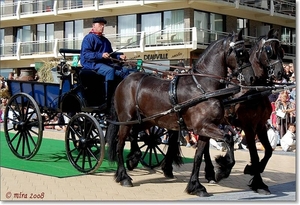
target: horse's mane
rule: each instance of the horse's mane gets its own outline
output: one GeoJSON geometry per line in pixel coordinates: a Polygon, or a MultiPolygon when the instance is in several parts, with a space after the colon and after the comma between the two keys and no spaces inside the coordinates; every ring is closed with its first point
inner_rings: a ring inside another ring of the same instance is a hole
{"type": "Polygon", "coordinates": [[[262,39],[266,37],[267,36],[262,36],[258,37],[255,41],[254,47],[253,45],[249,50],[249,54],[253,52],[253,50],[254,50],[259,47],[259,43],[262,39]]]}
{"type": "Polygon", "coordinates": [[[227,34],[229,35],[225,38],[224,38],[214,41],[211,43],[209,45],[204,51],[205,52],[201,53],[199,58],[194,67],[195,70],[195,68],[200,63],[198,62],[204,61],[202,60],[206,58],[206,57],[214,47],[215,45],[228,39],[228,38],[233,36],[233,34],[227,34]]]}
{"type": "Polygon", "coordinates": [[[198,62],[203,60],[206,56],[213,48],[216,44],[225,39],[221,39],[217,40],[213,42],[205,49],[203,53],[202,52],[197,62],[198,65],[198,62]]]}
{"type": "MultiPolygon", "coordinates": [[[[258,46],[259,48],[259,43],[263,38],[268,39],[268,36],[266,35],[262,35],[258,37],[255,41],[255,42],[254,46],[251,47],[249,51],[250,54],[254,49],[256,49],[258,46]]],[[[271,37],[272,38],[278,39],[278,37],[273,33],[271,37]]]]}

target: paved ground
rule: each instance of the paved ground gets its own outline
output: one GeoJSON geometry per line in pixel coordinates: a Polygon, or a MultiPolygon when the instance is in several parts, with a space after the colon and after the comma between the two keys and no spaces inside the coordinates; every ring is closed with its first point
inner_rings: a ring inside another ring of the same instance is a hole
{"type": "MultiPolygon", "coordinates": [[[[128,172],[133,179],[134,187],[129,188],[123,187],[113,181],[113,173],[101,173],[93,175],[87,175],[65,178],[59,178],[1,168],[1,201],[8,201],[33,200],[38,201],[42,200],[51,201],[55,200],[66,201],[72,200],[85,201],[119,202],[120,201],[174,201],[181,202],[204,201],[245,201],[250,202],[263,200],[266,201],[275,201],[296,202],[296,153],[286,153],[276,150],[270,160],[264,173],[262,174],[264,182],[268,185],[272,194],[267,196],[257,194],[250,190],[247,185],[251,177],[242,173],[245,166],[249,161],[249,153],[244,150],[235,150],[236,164],[233,169],[230,177],[216,184],[208,184],[204,178],[203,173],[203,163],[200,174],[200,181],[212,196],[205,198],[189,195],[184,191],[190,176],[192,164],[185,164],[180,167],[174,167],[174,171],[175,179],[164,179],[162,172],[159,168],[152,170],[146,168],[138,169],[128,172]],[[36,197],[35,199],[29,199],[30,195],[36,197]]],[[[46,131],[43,136],[59,139],[63,139],[63,133],[58,131],[46,131]]],[[[191,148],[182,147],[183,154],[187,157],[193,157],[195,150],[191,148]]],[[[211,148],[211,154],[214,155],[222,154],[222,152],[211,148]]],[[[263,152],[260,152],[259,156],[263,156],[263,152]]],[[[74,168],[70,164],[70,169],[74,168]]]]}

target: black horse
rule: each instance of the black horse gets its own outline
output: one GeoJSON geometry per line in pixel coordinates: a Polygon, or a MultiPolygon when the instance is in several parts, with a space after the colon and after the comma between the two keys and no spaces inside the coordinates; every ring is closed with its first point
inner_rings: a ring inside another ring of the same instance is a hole
{"type": "MultiPolygon", "coordinates": [[[[138,159],[141,157],[141,151],[134,140],[140,130],[155,126],[164,127],[175,134],[169,136],[169,147],[162,165],[162,169],[166,177],[173,177],[173,172],[172,163],[181,164],[180,149],[178,146],[178,136],[174,133],[183,128],[192,131],[200,136],[201,141],[195,154],[194,165],[191,178],[186,189],[187,193],[202,196],[207,196],[208,194],[205,188],[199,181],[199,171],[205,146],[211,137],[218,139],[227,139],[225,133],[217,127],[219,125],[224,116],[224,109],[221,98],[240,91],[238,86],[230,89],[219,89],[225,87],[224,80],[227,76],[229,67],[235,74],[244,61],[247,53],[242,36],[242,30],[237,34],[233,33],[224,38],[212,43],[204,52],[199,59],[197,66],[192,70],[190,74],[176,76],[172,81],[163,79],[144,73],[135,73],[130,75],[119,84],[115,91],[114,100],[112,113],[112,120],[119,121],[119,123],[110,121],[106,134],[106,138],[109,146],[110,160],[117,160],[118,166],[115,176],[116,182],[120,182],[122,186],[133,186],[131,179],[127,173],[124,164],[123,152],[126,139],[131,138],[132,144],[129,162],[126,163],[133,169],[140,160],[132,160],[133,156],[138,159]]],[[[225,156],[219,156],[218,162],[221,162],[219,168],[220,178],[228,177],[235,163],[232,142],[232,149],[228,148],[225,156]]]]}
{"type": "MultiPolygon", "coordinates": [[[[272,82],[275,80],[281,80],[284,73],[282,60],[283,56],[283,50],[278,39],[278,32],[271,29],[266,36],[263,36],[259,38],[249,52],[250,57],[249,59],[256,77],[252,87],[244,88],[243,91],[235,95],[235,103],[229,103],[231,100],[223,102],[228,104],[226,109],[227,113],[225,117],[227,122],[244,130],[247,143],[250,155],[251,165],[245,166],[244,174],[249,174],[253,176],[249,185],[253,191],[257,192],[260,194],[270,194],[268,187],[263,181],[261,175],[265,168],[271,156],[273,151],[268,139],[266,123],[270,117],[272,110],[268,95],[271,94],[272,82]],[[255,139],[256,135],[266,150],[264,156],[260,161],[255,144],[255,139]]],[[[204,156],[206,164],[205,170],[208,181],[213,180],[219,180],[218,178],[214,179],[212,177],[219,175],[214,172],[209,153],[208,145],[207,145],[204,156]]]]}

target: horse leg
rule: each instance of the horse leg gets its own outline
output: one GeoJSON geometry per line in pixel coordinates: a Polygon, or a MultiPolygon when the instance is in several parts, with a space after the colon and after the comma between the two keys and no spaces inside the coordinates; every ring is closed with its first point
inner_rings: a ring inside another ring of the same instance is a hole
{"type": "Polygon", "coordinates": [[[118,182],[123,186],[127,187],[131,187],[133,186],[131,177],[127,174],[124,164],[124,158],[123,154],[125,143],[126,137],[130,132],[131,127],[127,126],[122,126],[121,124],[119,131],[119,136],[117,146],[117,161],[118,165],[117,166],[117,170],[115,174],[115,178],[116,182],[118,182]]]}
{"type": "Polygon", "coordinates": [[[260,194],[266,195],[270,194],[270,192],[267,185],[263,182],[261,175],[261,171],[258,153],[257,150],[255,143],[255,133],[250,129],[244,129],[245,134],[247,142],[249,153],[250,151],[250,157],[251,165],[246,165],[245,169],[244,170],[244,174],[249,174],[253,176],[253,177],[250,181],[249,187],[254,191],[260,194]]]}
{"type": "Polygon", "coordinates": [[[217,156],[215,160],[218,165],[219,165],[216,169],[216,171],[215,178],[217,182],[223,179],[223,178],[227,178],[230,174],[233,166],[234,166],[235,162],[234,155],[234,142],[233,137],[227,134],[226,134],[224,138],[225,145],[227,146],[227,150],[225,156],[220,156],[222,155],[217,156]]]}
{"type": "Polygon", "coordinates": [[[162,163],[162,169],[166,178],[174,178],[173,172],[173,168],[172,165],[174,161],[175,163],[175,164],[179,166],[182,164],[183,164],[182,158],[180,155],[180,147],[178,139],[179,135],[178,131],[169,131],[168,149],[166,154],[165,158],[162,163]]]}
{"type": "Polygon", "coordinates": [[[196,152],[195,154],[193,167],[190,179],[187,186],[185,190],[188,194],[193,195],[197,195],[200,197],[206,197],[210,196],[207,192],[205,187],[201,184],[199,180],[199,176],[200,168],[204,151],[206,144],[208,143],[206,139],[206,141],[198,140],[196,152]]]}
{"type": "Polygon", "coordinates": [[[212,161],[210,155],[209,149],[210,143],[208,142],[205,147],[204,150],[205,169],[205,177],[209,183],[213,184],[216,183],[214,167],[212,163],[212,161]]]}
{"type": "Polygon", "coordinates": [[[215,125],[213,124],[208,125],[210,126],[206,126],[199,131],[199,138],[200,140],[205,140],[206,139],[202,137],[202,139],[201,138],[201,136],[206,136],[208,137],[213,136],[218,138],[221,139],[223,138],[225,143],[224,143],[227,147],[227,151],[224,157],[220,155],[215,158],[215,160],[218,165],[216,168],[215,173],[215,177],[216,181],[220,181],[221,179],[226,178],[230,175],[232,168],[233,167],[235,163],[234,154],[234,144],[233,137],[227,134],[226,134],[222,131],[215,125]]]}
{"type": "Polygon", "coordinates": [[[262,129],[257,132],[257,135],[265,150],[265,154],[263,158],[261,160],[259,165],[260,169],[260,173],[264,173],[263,172],[268,162],[272,155],[273,151],[273,150],[270,144],[267,133],[267,129],[265,125],[262,125],[262,129]]]}
{"type": "Polygon", "coordinates": [[[131,147],[130,152],[127,156],[126,163],[128,170],[132,170],[137,167],[138,164],[142,155],[142,153],[138,145],[137,137],[138,133],[138,131],[134,126],[132,130],[132,132],[129,138],[131,147]]]}

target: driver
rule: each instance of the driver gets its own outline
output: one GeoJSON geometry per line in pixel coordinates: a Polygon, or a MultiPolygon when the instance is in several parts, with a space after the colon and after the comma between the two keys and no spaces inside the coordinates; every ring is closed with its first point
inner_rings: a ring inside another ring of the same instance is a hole
{"type": "Polygon", "coordinates": [[[114,52],[112,48],[111,43],[103,34],[105,25],[108,23],[103,17],[98,17],[93,19],[92,29],[84,38],[82,42],[81,48],[80,61],[84,69],[88,69],[96,71],[99,74],[105,76],[105,92],[106,90],[105,100],[110,103],[112,92],[112,86],[115,75],[124,78],[129,75],[129,71],[127,68],[114,65],[112,58],[120,60],[126,60],[126,56],[122,53],[118,53],[114,52]]]}

